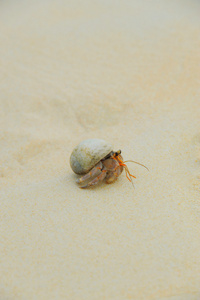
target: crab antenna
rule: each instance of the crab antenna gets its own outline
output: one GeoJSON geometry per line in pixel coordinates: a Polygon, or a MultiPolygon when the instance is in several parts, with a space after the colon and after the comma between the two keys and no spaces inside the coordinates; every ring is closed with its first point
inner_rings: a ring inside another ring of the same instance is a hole
{"type": "Polygon", "coordinates": [[[131,175],[128,169],[128,167],[126,165],[123,166],[125,167],[126,176],[127,178],[131,183],[134,188],[134,184],[130,174],[131,175]],[[129,174],[127,175],[127,174],[129,174]],[[130,175],[128,176],[128,175],[130,175]]]}
{"type": "Polygon", "coordinates": [[[144,165],[138,162],[131,160],[126,160],[128,161],[124,161],[124,163],[131,162],[135,163],[136,164],[140,165],[147,169],[149,172],[149,169],[144,165]]]}

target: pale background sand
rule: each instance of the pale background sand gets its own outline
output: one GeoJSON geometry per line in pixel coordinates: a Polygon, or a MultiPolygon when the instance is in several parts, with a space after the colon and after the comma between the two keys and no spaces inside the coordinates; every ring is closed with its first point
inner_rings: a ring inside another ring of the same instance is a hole
{"type": "Polygon", "coordinates": [[[0,182],[1,186],[0,209],[0,300],[65,299],[148,299],[192,300],[200,299],[200,2],[195,0],[163,1],[70,0],[10,1],[0,1],[0,182]],[[137,176],[134,190],[123,174],[114,185],[102,185],[90,190],[80,190],[75,183],[75,176],[69,167],[69,159],[72,148],[84,138],[103,138],[113,143],[115,150],[121,149],[125,158],[140,161],[149,167],[150,173],[137,165],[130,165],[131,172],[137,176]]]}

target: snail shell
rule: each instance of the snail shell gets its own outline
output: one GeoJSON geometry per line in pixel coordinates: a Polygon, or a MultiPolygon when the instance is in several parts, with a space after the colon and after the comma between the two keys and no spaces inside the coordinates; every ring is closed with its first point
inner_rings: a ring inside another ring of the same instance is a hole
{"type": "Polygon", "coordinates": [[[101,139],[88,139],[83,141],[75,147],[70,157],[70,164],[73,171],[77,174],[85,174],[91,169],[101,160],[111,152],[113,148],[112,145],[105,141],[101,139]]]}

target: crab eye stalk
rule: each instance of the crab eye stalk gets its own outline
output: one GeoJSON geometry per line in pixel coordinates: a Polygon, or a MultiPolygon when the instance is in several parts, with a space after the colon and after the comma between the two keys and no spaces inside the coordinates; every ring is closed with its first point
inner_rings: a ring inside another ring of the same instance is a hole
{"type": "Polygon", "coordinates": [[[121,154],[121,150],[119,150],[115,152],[116,157],[117,156],[121,154]]]}

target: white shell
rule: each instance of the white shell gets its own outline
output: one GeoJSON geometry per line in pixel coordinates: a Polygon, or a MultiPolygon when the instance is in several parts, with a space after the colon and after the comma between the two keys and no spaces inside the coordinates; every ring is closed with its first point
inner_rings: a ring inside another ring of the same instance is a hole
{"type": "Polygon", "coordinates": [[[113,148],[112,145],[105,141],[101,139],[88,139],[83,141],[75,147],[71,155],[70,160],[70,164],[73,171],[77,174],[84,174],[88,172],[91,169],[102,159],[111,152],[113,148]]]}

